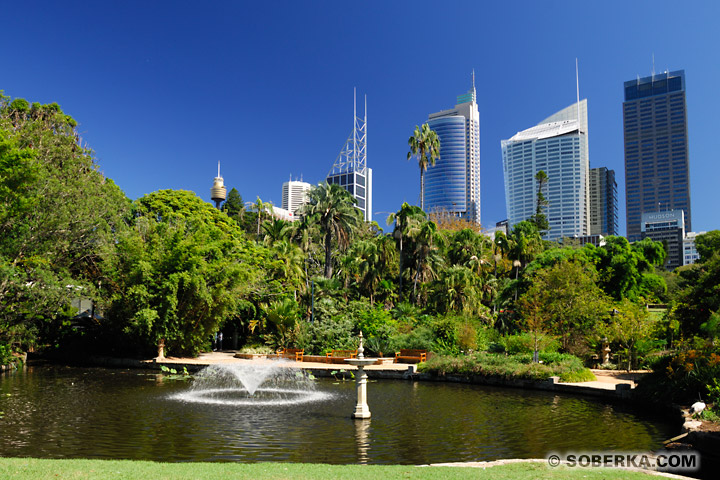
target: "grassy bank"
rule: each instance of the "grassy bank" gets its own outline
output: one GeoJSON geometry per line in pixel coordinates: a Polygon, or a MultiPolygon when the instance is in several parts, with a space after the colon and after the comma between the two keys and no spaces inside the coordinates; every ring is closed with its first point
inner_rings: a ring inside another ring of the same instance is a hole
{"type": "Polygon", "coordinates": [[[584,367],[581,360],[573,355],[554,353],[540,353],[540,363],[533,363],[531,354],[522,354],[510,355],[480,352],[469,355],[459,356],[434,356],[418,367],[419,371],[439,375],[457,374],[464,375],[478,375],[508,379],[546,380],[552,376],[559,376],[562,382],[575,382],[597,380],[590,370],[584,367]]]}
{"type": "Polygon", "coordinates": [[[334,465],[269,463],[249,464],[227,463],[158,463],[142,461],[102,460],[63,460],[0,458],[0,478],[18,480],[33,480],[50,478],[64,480],[86,480],[99,479],[144,480],[150,478],[154,480],[186,479],[191,480],[215,480],[224,478],[262,480],[269,479],[341,479],[354,480],[361,478],[366,480],[379,479],[430,479],[446,480],[474,478],[479,479],[518,480],[547,479],[584,479],[589,480],[640,479],[659,478],[646,473],[607,469],[568,468],[564,467],[551,468],[543,462],[526,462],[495,466],[490,468],[436,467],[360,465],[334,465]]]}

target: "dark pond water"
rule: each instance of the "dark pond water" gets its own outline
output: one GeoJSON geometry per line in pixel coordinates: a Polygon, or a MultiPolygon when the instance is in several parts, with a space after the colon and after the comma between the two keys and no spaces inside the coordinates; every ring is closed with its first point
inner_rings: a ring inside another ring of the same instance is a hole
{"type": "Polygon", "coordinates": [[[677,434],[677,426],[628,408],[581,397],[561,396],[552,393],[456,384],[443,384],[401,381],[369,382],[369,405],[373,416],[368,422],[350,419],[356,401],[353,381],[315,380],[316,390],[327,395],[317,400],[290,406],[225,405],[187,402],[172,398],[191,389],[190,382],[169,381],[149,372],[58,367],[29,367],[26,371],[0,377],[0,455],[13,457],[134,459],[164,461],[277,461],[334,463],[419,464],[437,462],[545,457],[549,451],[586,450],[646,451],[659,448],[662,441],[677,434]]]}

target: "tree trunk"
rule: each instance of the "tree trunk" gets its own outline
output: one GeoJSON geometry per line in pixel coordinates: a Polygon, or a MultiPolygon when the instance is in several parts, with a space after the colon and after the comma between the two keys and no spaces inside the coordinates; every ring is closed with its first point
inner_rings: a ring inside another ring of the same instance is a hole
{"type": "Polygon", "coordinates": [[[424,213],[424,172],[421,166],[421,174],[420,172],[421,180],[421,209],[424,213]]]}
{"type": "Polygon", "coordinates": [[[328,228],[328,231],[325,236],[325,278],[330,279],[332,274],[331,253],[331,234],[328,228]]]}

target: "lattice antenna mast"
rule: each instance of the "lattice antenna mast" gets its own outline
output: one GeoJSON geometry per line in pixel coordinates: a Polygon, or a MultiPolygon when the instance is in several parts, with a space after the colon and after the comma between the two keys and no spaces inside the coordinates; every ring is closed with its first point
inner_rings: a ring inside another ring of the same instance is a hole
{"type": "Polygon", "coordinates": [[[365,95],[365,111],[362,118],[357,115],[356,89],[354,89],[354,98],[353,129],[335,161],[328,175],[329,176],[341,173],[357,172],[364,174],[367,166],[367,99],[365,95]]]}

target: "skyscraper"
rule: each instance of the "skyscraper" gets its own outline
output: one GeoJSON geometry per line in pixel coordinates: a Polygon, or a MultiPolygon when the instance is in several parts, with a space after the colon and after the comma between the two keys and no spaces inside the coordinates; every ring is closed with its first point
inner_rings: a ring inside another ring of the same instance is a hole
{"type": "Polygon", "coordinates": [[[520,132],[509,139],[501,141],[505,187],[506,208],[510,227],[533,216],[536,212],[537,200],[537,182],[534,176],[541,170],[548,174],[543,194],[548,203],[544,210],[550,228],[544,238],[549,240],[588,235],[589,229],[589,162],[587,100],[582,100],[552,115],[535,126],[520,132]]]}
{"type": "Polygon", "coordinates": [[[365,98],[365,108],[364,117],[358,117],[355,93],[354,102],[353,129],[350,135],[327,176],[327,183],[332,184],[339,184],[355,197],[357,201],[356,207],[363,212],[364,219],[368,222],[372,220],[372,169],[367,167],[367,102],[365,98]]]}
{"type": "Polygon", "coordinates": [[[590,235],[618,235],[618,205],[617,184],[615,178],[615,171],[604,167],[590,169],[590,180],[589,184],[590,192],[590,235]]]}
{"type": "Polygon", "coordinates": [[[430,114],[428,118],[429,127],[437,133],[440,143],[440,157],[434,166],[430,166],[425,174],[424,205],[427,212],[438,212],[449,213],[479,224],[481,220],[480,184],[479,117],[473,71],[473,86],[466,94],[458,96],[456,106],[452,109],[430,114]]]}
{"type": "Polygon", "coordinates": [[[301,181],[294,181],[290,180],[282,184],[282,208],[290,212],[295,213],[300,206],[307,202],[307,192],[313,187],[309,183],[301,181]]]}
{"type": "Polygon", "coordinates": [[[690,196],[687,121],[684,70],[658,74],[624,82],[624,100],[623,104],[626,198],[627,238],[632,242],[641,239],[642,213],[667,211],[680,209],[684,210],[685,230],[691,231],[691,211],[690,196]]]}

